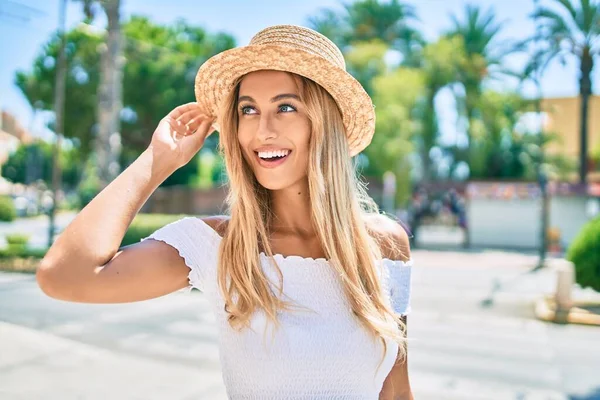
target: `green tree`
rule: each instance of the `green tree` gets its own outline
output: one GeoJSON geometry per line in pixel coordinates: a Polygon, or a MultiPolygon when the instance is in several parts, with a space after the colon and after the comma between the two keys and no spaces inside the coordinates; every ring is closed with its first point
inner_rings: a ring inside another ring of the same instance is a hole
{"type": "MultiPolygon", "coordinates": [[[[91,35],[82,29],[76,28],[66,33],[66,55],[68,68],[66,76],[66,88],[64,122],[64,136],[75,140],[83,160],[87,158],[91,150],[92,144],[92,132],[95,122],[95,112],[97,101],[96,91],[99,78],[99,56],[96,49],[102,42],[101,38],[91,35]]],[[[35,59],[31,71],[17,71],[15,78],[15,83],[27,99],[31,106],[40,110],[53,111],[54,105],[55,68],[60,42],[60,37],[54,33],[35,59]]]]}
{"type": "Polygon", "coordinates": [[[585,288],[589,287],[596,291],[600,291],[600,217],[596,217],[586,223],[571,243],[567,251],[566,258],[575,264],[575,275],[576,281],[581,287],[585,288]]]}
{"type": "Polygon", "coordinates": [[[422,72],[413,68],[407,68],[401,67],[373,79],[374,101],[377,105],[376,112],[376,134],[365,152],[369,160],[369,165],[364,174],[380,177],[387,171],[391,171],[396,175],[397,187],[397,193],[396,204],[404,204],[410,195],[411,167],[408,156],[412,153],[414,148],[412,143],[415,135],[420,131],[419,121],[414,117],[414,110],[420,98],[425,87],[425,78],[422,72]]]}
{"type": "MultiPolygon", "coordinates": [[[[518,92],[499,92],[491,90],[486,90],[481,93],[478,108],[481,117],[474,121],[473,128],[477,138],[468,148],[448,148],[458,160],[467,158],[465,152],[469,152],[471,178],[480,179],[533,180],[537,178],[536,167],[540,161],[541,152],[539,146],[545,146],[551,142],[558,140],[558,136],[551,133],[530,132],[525,127],[523,117],[533,110],[533,100],[523,98],[518,92]]],[[[545,155],[543,167],[550,179],[559,179],[572,171],[573,167],[564,156],[556,155],[545,155]]]]}
{"type": "MultiPolygon", "coordinates": [[[[123,26],[124,40],[124,53],[127,61],[124,70],[123,84],[122,141],[121,165],[128,166],[147,146],[153,131],[161,118],[178,105],[194,100],[194,79],[198,68],[210,56],[235,46],[234,38],[224,33],[211,34],[199,27],[193,26],[181,20],[171,25],[155,24],[145,17],[132,16],[123,26]]],[[[65,136],[74,139],[79,147],[81,164],[90,157],[96,123],[97,94],[100,73],[99,69],[100,59],[97,49],[103,42],[103,34],[91,32],[87,25],[81,25],[66,33],[68,70],[66,86],[65,121],[65,136]]],[[[37,56],[31,70],[17,72],[15,81],[31,105],[43,110],[53,110],[54,75],[59,41],[57,36],[53,35],[37,56]]],[[[175,176],[164,183],[187,182],[190,171],[181,168],[175,174],[185,174],[186,178],[175,176]]],[[[218,137],[212,134],[205,146],[215,148],[218,137]]]]}
{"type": "Polygon", "coordinates": [[[396,174],[400,204],[406,200],[405,196],[410,192],[410,164],[408,159],[418,124],[414,117],[414,110],[423,88],[423,75],[418,71],[408,67],[417,65],[421,49],[424,42],[421,35],[411,24],[417,19],[413,6],[400,1],[360,0],[342,5],[343,9],[339,11],[324,8],[319,15],[309,18],[309,26],[327,36],[341,48],[345,55],[348,71],[359,80],[365,89],[372,97],[377,107],[376,133],[372,143],[364,153],[369,161],[363,174],[381,178],[384,172],[391,171],[396,174]],[[391,49],[402,53],[402,68],[389,70],[393,66],[386,64],[386,56],[391,49]]]}
{"type": "MultiPolygon", "coordinates": [[[[52,176],[52,166],[53,144],[40,141],[36,141],[32,143],[20,145],[9,157],[6,162],[2,167],[2,176],[13,183],[31,184],[39,180],[43,180],[47,186],[51,186],[52,176]]],[[[78,184],[81,174],[77,153],[77,149],[71,148],[61,150],[62,179],[63,183],[68,189],[72,189],[78,184]]]]}
{"type": "Polygon", "coordinates": [[[480,96],[478,107],[481,117],[473,122],[472,130],[477,138],[468,149],[471,169],[471,177],[478,179],[519,179],[525,177],[526,172],[534,173],[535,164],[532,155],[538,149],[536,144],[534,149],[527,143],[530,136],[533,140],[533,135],[524,136],[528,133],[518,133],[516,129],[520,119],[527,110],[530,102],[517,93],[512,92],[502,93],[486,89],[480,96]]]}
{"type": "MultiPolygon", "coordinates": [[[[493,72],[503,72],[502,62],[505,56],[516,48],[512,43],[502,48],[498,45],[498,36],[504,25],[497,21],[492,7],[484,12],[479,6],[468,4],[465,8],[465,14],[462,22],[456,15],[452,15],[453,27],[446,33],[450,36],[458,36],[463,39],[466,55],[466,59],[460,70],[459,80],[464,90],[464,98],[462,102],[464,109],[464,114],[468,122],[467,135],[469,146],[477,139],[476,132],[477,121],[481,116],[478,106],[483,88],[483,81],[492,76],[493,72]]],[[[469,158],[457,161],[467,161],[470,165],[469,158]]],[[[466,152],[467,158],[472,152],[466,152]]],[[[478,131],[484,134],[486,131],[478,131]]]]}
{"type": "Polygon", "coordinates": [[[417,19],[414,6],[397,0],[386,1],[374,0],[359,0],[343,5],[343,10],[337,11],[323,8],[319,14],[308,19],[309,26],[327,36],[339,46],[345,54],[356,43],[378,40],[388,45],[389,48],[399,51],[404,55],[404,65],[413,65],[412,61],[418,58],[417,53],[424,41],[419,31],[411,25],[417,19]]]}
{"type": "Polygon", "coordinates": [[[356,43],[353,47],[349,49],[345,56],[348,71],[358,80],[369,94],[373,94],[372,82],[374,78],[387,72],[387,66],[385,62],[385,55],[389,48],[387,44],[378,39],[374,39],[370,41],[356,43]]]}
{"type": "Polygon", "coordinates": [[[579,62],[580,76],[579,84],[580,106],[580,153],[579,178],[582,183],[586,183],[588,168],[588,118],[589,98],[593,92],[591,76],[595,59],[599,54],[600,48],[598,44],[600,37],[600,5],[597,1],[581,0],[577,4],[576,0],[553,0],[552,4],[556,7],[541,7],[533,13],[532,18],[540,20],[541,29],[541,39],[546,43],[545,47],[537,51],[528,70],[530,71],[537,65],[542,70],[553,60],[557,58],[563,60],[569,56],[575,56],[579,62]]]}
{"type": "Polygon", "coordinates": [[[416,20],[415,6],[396,0],[387,1],[371,0],[354,1],[345,6],[346,14],[346,20],[350,29],[347,33],[346,41],[349,43],[367,41],[378,39],[388,44],[391,48],[402,52],[405,58],[405,65],[412,65],[410,61],[414,59],[415,46],[424,43],[421,34],[410,24],[416,20]]]}
{"type": "Polygon", "coordinates": [[[123,57],[121,25],[121,0],[75,0],[83,4],[83,8],[88,20],[94,19],[97,11],[101,8],[107,20],[107,27],[102,46],[98,48],[100,55],[100,76],[98,89],[97,118],[97,125],[94,152],[95,169],[94,174],[98,176],[101,187],[104,187],[117,176],[120,171],[119,156],[121,150],[120,137],[120,115],[123,105],[122,101],[123,57]]]}
{"type": "Polygon", "coordinates": [[[422,124],[421,135],[419,135],[419,147],[421,156],[423,173],[422,180],[427,181],[434,177],[431,165],[430,152],[437,143],[439,136],[439,128],[435,106],[435,99],[440,90],[452,83],[457,81],[462,67],[466,62],[466,55],[463,37],[458,36],[452,37],[442,37],[438,41],[425,45],[420,62],[420,70],[424,73],[425,81],[424,99],[419,108],[419,113],[422,124]]]}
{"type": "Polygon", "coordinates": [[[123,144],[126,149],[132,149],[129,158],[137,155],[139,151],[147,146],[151,135],[161,118],[178,105],[194,101],[194,79],[199,66],[212,56],[235,46],[235,41],[231,36],[222,33],[210,34],[200,27],[192,26],[181,20],[169,26],[157,25],[146,18],[133,16],[123,29],[126,38],[125,51],[127,62],[125,66],[124,93],[124,101],[127,116],[123,122],[123,144]]]}
{"type": "Polygon", "coordinates": [[[343,16],[340,12],[330,9],[321,9],[319,13],[313,16],[309,16],[307,19],[307,24],[308,26],[324,35],[334,42],[343,52],[348,44],[346,41],[348,29],[343,16]]]}

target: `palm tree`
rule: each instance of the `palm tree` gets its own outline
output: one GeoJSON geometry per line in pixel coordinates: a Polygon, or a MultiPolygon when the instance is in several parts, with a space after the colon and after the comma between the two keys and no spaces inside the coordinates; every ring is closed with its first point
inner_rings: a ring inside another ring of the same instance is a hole
{"type": "MultiPolygon", "coordinates": [[[[594,66],[594,60],[600,51],[598,40],[600,36],[600,4],[593,0],[580,0],[577,6],[575,0],[552,0],[557,9],[546,7],[540,7],[531,16],[540,22],[540,39],[544,41],[547,46],[535,52],[531,65],[539,67],[542,72],[551,61],[557,58],[563,59],[567,56],[574,56],[578,58],[580,70],[579,93],[581,101],[580,116],[580,152],[579,175],[580,183],[585,183],[587,179],[588,165],[588,113],[589,99],[592,93],[591,73],[594,66]]],[[[534,68],[530,66],[528,70],[534,68]]]]}
{"type": "Polygon", "coordinates": [[[404,57],[404,64],[408,65],[417,58],[418,49],[425,43],[422,36],[415,28],[411,26],[411,22],[417,19],[414,6],[395,0],[384,2],[377,0],[360,0],[349,4],[345,4],[342,12],[326,9],[321,10],[320,14],[308,19],[309,26],[327,36],[341,47],[343,51],[348,51],[353,44],[360,42],[371,42],[378,39],[393,49],[401,52],[404,57]]]}
{"type": "Polygon", "coordinates": [[[414,59],[414,44],[423,45],[423,40],[421,34],[409,24],[417,18],[414,6],[395,0],[384,2],[377,0],[362,0],[345,5],[346,13],[346,20],[350,29],[347,39],[348,42],[378,39],[390,45],[391,48],[402,52],[405,58],[405,65],[409,64],[409,60],[414,59]]]}
{"type": "Polygon", "coordinates": [[[98,127],[95,148],[95,154],[97,158],[97,171],[101,187],[105,186],[117,176],[119,172],[120,136],[120,115],[122,107],[123,47],[122,49],[120,14],[121,0],[75,0],[82,3],[85,15],[90,20],[94,18],[99,5],[107,16],[107,29],[106,44],[102,46],[101,59],[100,81],[98,91],[98,100],[97,119],[98,127]]]}
{"type": "Polygon", "coordinates": [[[443,37],[432,43],[427,44],[423,49],[419,68],[423,72],[425,82],[424,101],[419,109],[421,116],[421,140],[420,147],[423,172],[422,181],[429,181],[433,176],[429,154],[432,149],[437,143],[439,135],[439,129],[437,115],[435,107],[435,100],[439,92],[445,87],[458,80],[460,68],[465,62],[466,54],[462,37],[456,36],[454,37],[443,37]]]}
{"type": "Polygon", "coordinates": [[[346,26],[342,16],[339,12],[329,9],[322,9],[319,14],[308,18],[308,26],[324,35],[334,42],[339,47],[344,50],[347,45],[345,41],[347,36],[347,26],[346,26]]]}
{"type": "Polygon", "coordinates": [[[469,147],[476,138],[476,120],[480,119],[478,105],[482,92],[482,85],[485,79],[492,77],[498,73],[503,73],[502,64],[503,58],[514,49],[513,44],[502,49],[497,42],[497,38],[504,25],[496,20],[495,14],[492,7],[485,12],[478,6],[469,4],[465,8],[464,22],[455,15],[452,16],[453,26],[447,33],[450,37],[458,36],[463,39],[466,55],[466,60],[459,74],[459,81],[464,89],[464,112],[468,122],[467,134],[469,147]]]}

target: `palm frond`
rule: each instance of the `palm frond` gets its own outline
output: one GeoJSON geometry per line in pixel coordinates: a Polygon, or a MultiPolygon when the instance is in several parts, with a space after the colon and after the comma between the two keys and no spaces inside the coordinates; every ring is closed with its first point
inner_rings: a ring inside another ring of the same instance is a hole
{"type": "Polygon", "coordinates": [[[556,11],[548,8],[541,8],[532,14],[532,18],[540,20],[540,24],[542,29],[550,31],[554,35],[562,34],[566,36],[570,36],[574,29],[565,18],[556,11]]]}
{"type": "Polygon", "coordinates": [[[489,51],[491,43],[496,39],[498,34],[505,27],[505,21],[497,21],[492,7],[483,13],[479,6],[468,3],[465,9],[464,21],[460,21],[456,15],[450,15],[454,26],[446,33],[451,36],[458,35],[463,37],[466,45],[466,49],[469,54],[480,54],[486,56],[489,51]]]}
{"type": "Polygon", "coordinates": [[[591,32],[592,28],[592,24],[594,20],[594,13],[597,8],[595,4],[590,4],[590,0],[581,0],[581,5],[580,14],[577,19],[578,20],[578,24],[583,33],[587,33],[591,32]]]}
{"type": "Polygon", "coordinates": [[[548,49],[536,52],[530,60],[526,65],[523,71],[523,80],[528,79],[534,79],[536,73],[540,74],[547,69],[549,63],[553,61],[558,56],[561,54],[562,50],[559,46],[548,51],[548,49]]]}
{"type": "Polygon", "coordinates": [[[555,0],[559,3],[568,11],[572,19],[575,20],[577,19],[577,11],[572,5],[570,0],[555,0]]]}
{"type": "Polygon", "coordinates": [[[321,9],[319,13],[307,19],[308,26],[326,36],[342,49],[347,45],[345,38],[347,35],[347,27],[339,14],[333,10],[329,9],[321,9]]]}
{"type": "Polygon", "coordinates": [[[592,26],[592,32],[596,35],[600,35],[600,3],[595,6],[595,10],[594,12],[595,18],[594,22],[592,26]]]}

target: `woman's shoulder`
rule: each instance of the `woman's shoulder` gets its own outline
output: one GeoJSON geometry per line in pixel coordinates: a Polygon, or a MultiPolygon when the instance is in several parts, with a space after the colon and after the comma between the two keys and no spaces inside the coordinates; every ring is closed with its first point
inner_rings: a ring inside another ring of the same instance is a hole
{"type": "MultiPolygon", "coordinates": [[[[410,252],[410,243],[408,234],[402,225],[390,217],[383,214],[369,214],[364,217],[365,224],[369,234],[377,240],[380,244],[383,257],[392,260],[408,261],[411,257],[410,252]]],[[[213,215],[204,217],[197,217],[221,237],[225,236],[231,216],[223,215],[213,215]]]]}
{"type": "Polygon", "coordinates": [[[224,215],[216,215],[203,217],[188,215],[167,224],[153,233],[153,236],[167,237],[174,240],[187,240],[191,238],[195,239],[202,237],[209,239],[214,242],[219,242],[223,237],[227,228],[229,217],[224,215]]]}
{"type": "Polygon", "coordinates": [[[410,246],[410,242],[408,234],[404,227],[398,222],[384,214],[369,214],[365,216],[365,224],[369,234],[379,242],[383,257],[392,260],[408,261],[411,259],[410,246]]]}
{"type": "Polygon", "coordinates": [[[224,215],[214,215],[210,216],[202,217],[197,217],[216,232],[219,236],[223,237],[225,234],[230,220],[230,216],[224,215]]]}

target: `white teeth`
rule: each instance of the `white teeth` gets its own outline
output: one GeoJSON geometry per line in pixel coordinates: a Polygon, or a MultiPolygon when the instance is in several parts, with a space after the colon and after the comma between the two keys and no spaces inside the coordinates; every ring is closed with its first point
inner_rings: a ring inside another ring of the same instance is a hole
{"type": "Polygon", "coordinates": [[[282,157],[288,155],[290,151],[288,150],[276,150],[278,151],[258,152],[259,157],[265,159],[276,157],[282,157]]]}

